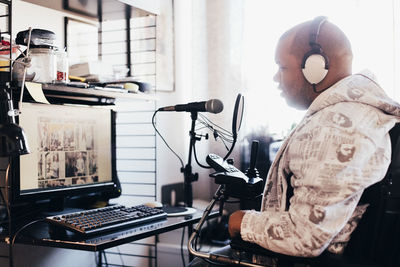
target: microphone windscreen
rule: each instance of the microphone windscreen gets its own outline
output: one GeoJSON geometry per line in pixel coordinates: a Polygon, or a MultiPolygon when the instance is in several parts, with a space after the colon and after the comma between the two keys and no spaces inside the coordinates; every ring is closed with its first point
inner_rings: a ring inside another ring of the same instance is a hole
{"type": "Polygon", "coordinates": [[[206,111],[212,113],[220,113],[223,109],[223,102],[218,99],[211,99],[206,102],[205,107],[206,111]]]}

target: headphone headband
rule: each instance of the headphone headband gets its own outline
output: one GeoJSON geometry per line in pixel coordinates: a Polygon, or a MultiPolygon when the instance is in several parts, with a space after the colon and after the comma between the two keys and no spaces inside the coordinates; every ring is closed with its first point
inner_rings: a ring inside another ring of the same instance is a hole
{"type": "Polygon", "coordinates": [[[326,22],[327,18],[328,17],[323,16],[319,16],[315,18],[311,24],[310,29],[309,44],[311,47],[318,46],[320,49],[321,45],[317,42],[317,39],[319,35],[320,29],[323,23],[326,22]]]}
{"type": "Polygon", "coordinates": [[[302,71],[305,78],[309,83],[313,85],[314,91],[316,90],[315,87],[318,84],[325,78],[328,72],[329,66],[329,60],[323,51],[322,47],[318,42],[318,38],[322,24],[328,19],[324,16],[318,16],[311,22],[310,29],[309,40],[310,50],[304,54],[303,59],[301,65],[302,71]]]}

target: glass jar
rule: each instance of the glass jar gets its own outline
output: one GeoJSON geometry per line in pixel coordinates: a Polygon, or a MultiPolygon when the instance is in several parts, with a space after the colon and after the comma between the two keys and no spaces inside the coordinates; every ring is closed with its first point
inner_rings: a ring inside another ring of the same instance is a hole
{"type": "Polygon", "coordinates": [[[69,70],[68,58],[67,53],[64,51],[56,51],[57,68],[56,81],[56,82],[63,83],[67,83],[68,81],[68,68],[69,70]]]}
{"type": "Polygon", "coordinates": [[[27,76],[33,75],[33,79],[32,81],[36,82],[47,83],[51,83],[55,81],[57,77],[57,64],[55,52],[52,48],[31,48],[29,52],[31,59],[31,66],[27,70],[27,76]]]}

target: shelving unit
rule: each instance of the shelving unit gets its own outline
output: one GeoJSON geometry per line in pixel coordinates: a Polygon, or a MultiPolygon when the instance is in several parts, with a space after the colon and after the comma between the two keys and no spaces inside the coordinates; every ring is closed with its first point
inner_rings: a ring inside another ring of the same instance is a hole
{"type": "Polygon", "coordinates": [[[11,26],[12,25],[11,20],[12,8],[11,4],[11,0],[7,1],[8,0],[0,0],[0,34],[1,40],[6,39],[10,40],[10,46],[7,48],[0,48],[0,84],[8,84],[11,80],[11,59],[12,55],[11,36],[12,29],[11,26]]]}
{"type": "MultiPolygon", "coordinates": [[[[123,101],[122,110],[118,110],[117,126],[118,171],[124,194],[120,200],[128,205],[144,199],[150,201],[156,198],[156,162],[155,153],[156,139],[154,131],[151,126],[151,116],[154,111],[157,98],[154,94],[119,92],[111,89],[99,88],[78,88],[49,84],[42,84],[43,93],[50,103],[58,103],[97,105],[114,105],[118,109],[118,100],[123,101]],[[135,101],[134,105],[126,105],[126,101],[135,101]]],[[[152,237],[140,242],[130,243],[104,251],[108,255],[111,263],[113,258],[129,260],[136,258],[141,262],[150,266],[157,266],[156,255],[149,255],[150,248],[157,250],[156,239],[152,237]]],[[[0,31],[11,40],[11,29],[12,1],[0,0],[0,31]],[[9,27],[3,32],[3,25],[9,27]]],[[[11,94],[11,60],[8,65],[0,69],[0,85],[6,87],[11,94]],[[9,68],[3,76],[2,70],[9,68]]],[[[2,242],[9,243],[11,233],[2,232],[2,242]]],[[[7,162],[0,169],[0,173],[5,177],[7,162]]],[[[12,55],[10,46],[8,55],[10,60],[12,55]]],[[[149,76],[155,80],[156,74],[154,69],[154,75],[149,76]]],[[[7,266],[1,263],[7,260],[0,261],[0,266],[7,266]]],[[[4,254],[0,258],[10,258],[4,254]]],[[[15,97],[20,89],[16,89],[15,97]]],[[[111,1],[102,0],[106,3],[111,1]]],[[[24,94],[28,95],[27,89],[24,94]]],[[[4,188],[8,186],[1,184],[4,188]]]]}

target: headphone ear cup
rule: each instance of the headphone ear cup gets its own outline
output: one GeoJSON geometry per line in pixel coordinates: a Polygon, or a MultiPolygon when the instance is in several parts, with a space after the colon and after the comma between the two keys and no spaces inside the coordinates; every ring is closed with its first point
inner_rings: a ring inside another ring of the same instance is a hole
{"type": "Polygon", "coordinates": [[[317,84],[321,82],[326,76],[328,72],[328,69],[326,69],[326,61],[324,57],[320,54],[313,54],[306,58],[302,71],[305,78],[310,84],[317,84]]]}

